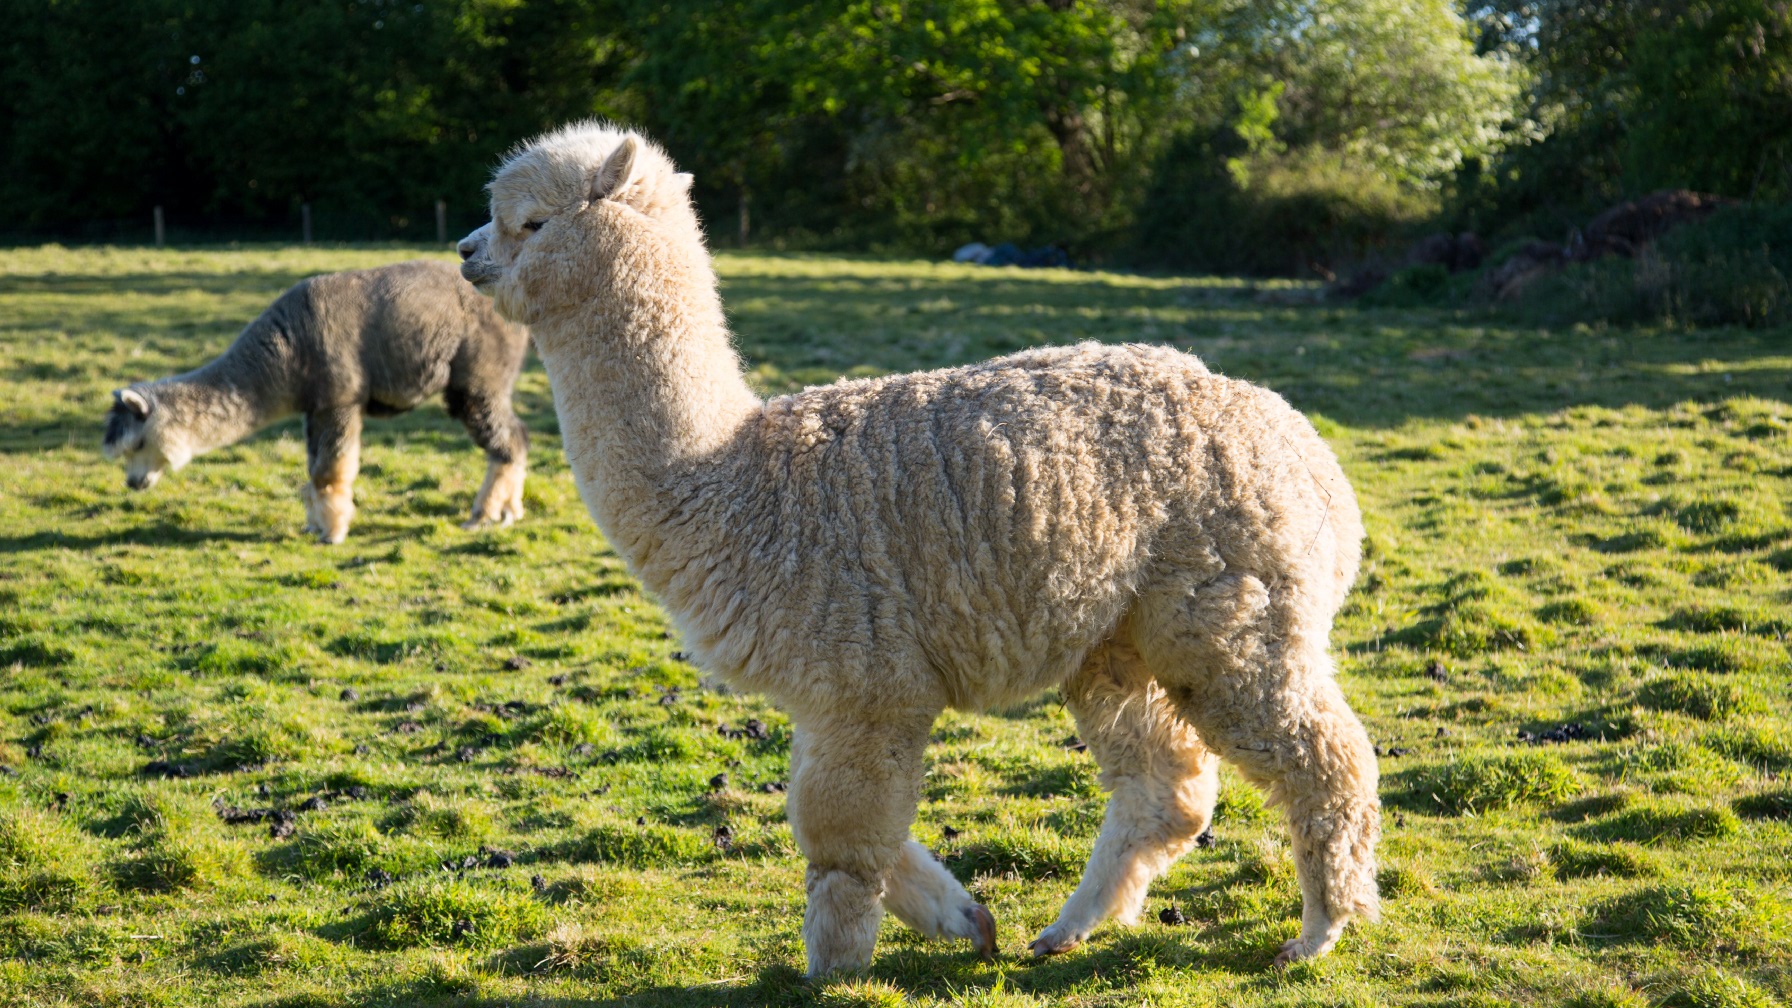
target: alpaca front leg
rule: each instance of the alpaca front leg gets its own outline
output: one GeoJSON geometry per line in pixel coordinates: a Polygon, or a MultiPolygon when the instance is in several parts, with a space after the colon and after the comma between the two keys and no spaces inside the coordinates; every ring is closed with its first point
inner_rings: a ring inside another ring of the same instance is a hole
{"type": "Polygon", "coordinates": [[[355,511],[352,492],[354,480],[358,472],[359,440],[362,419],[359,407],[312,411],[306,418],[307,447],[310,479],[303,492],[307,510],[307,531],[314,532],[322,544],[338,544],[345,538],[355,511]]]}
{"type": "Polygon", "coordinates": [[[787,814],[796,839],[809,862],[806,878],[807,900],[803,929],[809,977],[865,969],[871,964],[886,882],[899,861],[918,802],[924,750],[934,711],[922,715],[890,715],[798,724],[793,740],[787,814]]]}
{"type": "Polygon", "coordinates": [[[938,862],[927,848],[911,839],[902,845],[897,862],[887,877],[883,901],[884,907],[911,928],[929,939],[966,939],[971,941],[985,960],[993,958],[996,951],[996,930],[994,918],[987,909],[976,902],[957,880],[938,862]]]}
{"type": "Polygon", "coordinates": [[[1064,689],[1065,703],[1077,721],[1079,733],[1102,768],[1102,783],[1111,793],[1102,828],[1081,881],[1055,921],[1029,945],[1036,957],[1060,953],[1079,945],[1103,921],[1112,917],[1127,925],[1136,923],[1152,881],[1195,845],[1196,839],[1210,824],[1218,787],[1218,759],[1174,710],[1134,649],[1123,641],[1099,649],[1064,689]]]}

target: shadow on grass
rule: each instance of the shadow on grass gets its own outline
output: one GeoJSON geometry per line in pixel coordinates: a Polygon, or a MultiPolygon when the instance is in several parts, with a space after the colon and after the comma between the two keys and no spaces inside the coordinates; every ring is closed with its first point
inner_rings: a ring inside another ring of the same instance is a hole
{"type": "MultiPolygon", "coordinates": [[[[881,948],[866,979],[884,982],[910,998],[927,997],[953,1001],[1000,981],[1005,990],[1051,1002],[1073,990],[1086,992],[1092,987],[1123,989],[1133,984],[1140,968],[1154,964],[1261,979],[1264,984],[1276,983],[1271,965],[1276,951],[1249,923],[1194,930],[1145,927],[1098,939],[1064,955],[1046,958],[1006,957],[992,966],[961,945],[892,944],[881,948]]],[[[760,966],[754,974],[705,983],[641,988],[601,999],[556,1002],[590,1008],[655,1005],[701,1008],[815,1004],[824,993],[825,985],[808,982],[792,965],[778,963],[760,966]]],[[[491,967],[513,974],[531,974],[547,953],[542,946],[525,946],[500,953],[489,960],[491,967]]],[[[483,1006],[483,1001],[431,1000],[414,984],[406,986],[396,1003],[483,1006]]],[[[397,990],[381,989],[345,1003],[388,1003],[397,990]]]]}
{"type": "Polygon", "coordinates": [[[0,554],[33,552],[56,549],[87,550],[106,546],[139,545],[188,546],[218,541],[237,542],[276,542],[288,538],[283,532],[273,531],[250,532],[215,529],[196,529],[182,527],[165,522],[91,535],[76,535],[55,531],[44,531],[22,535],[0,536],[0,554]]]}
{"type": "Polygon", "coordinates": [[[156,295],[196,292],[214,295],[230,295],[260,288],[270,290],[270,299],[308,276],[316,275],[320,270],[272,270],[240,269],[226,272],[200,270],[106,274],[19,274],[0,277],[0,295],[41,293],[63,296],[113,296],[121,294],[156,295]]]}

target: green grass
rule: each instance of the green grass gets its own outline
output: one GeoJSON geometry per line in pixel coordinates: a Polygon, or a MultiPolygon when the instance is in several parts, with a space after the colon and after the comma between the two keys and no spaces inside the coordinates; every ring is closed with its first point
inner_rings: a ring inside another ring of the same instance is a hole
{"type": "Polygon", "coordinates": [[[1023,952],[1074,885],[1102,818],[1095,772],[1057,698],[940,721],[916,830],[997,914],[1003,957],[991,965],[886,921],[872,976],[817,985],[801,981],[802,867],[772,784],[788,777],[788,722],[757,698],[716,691],[679,657],[680,641],[589,523],[564,465],[545,379],[532,364],[516,397],[535,438],[527,520],[509,531],[466,534],[457,527],[484,472],[480,454],[435,405],[368,427],[357,524],[345,545],[320,549],[301,533],[302,433],[289,421],[133,495],[96,449],[110,389],[203,362],[283,288],[308,273],[382,263],[419,251],[392,247],[167,251],[46,248],[0,251],[0,779],[0,988],[7,1003],[179,1006],[956,1004],[973,1005],[1755,1005],[1792,1001],[1791,698],[1792,334],[1785,330],[1532,329],[1469,313],[1328,306],[1240,281],[1002,270],[803,256],[723,255],[724,294],[755,381],[769,393],[852,374],[941,366],[1078,338],[1171,343],[1281,392],[1316,419],[1359,489],[1370,537],[1364,570],[1336,628],[1343,686],[1383,751],[1385,920],[1351,930],[1331,957],[1277,974],[1268,962],[1298,927],[1299,895],[1285,833],[1258,794],[1227,772],[1212,846],[1195,850],[1153,888],[1144,924],[1103,927],[1082,950],[1035,964],[1023,952]],[[285,835],[272,819],[225,823],[227,810],[293,809],[285,835]],[[758,718],[766,738],[723,733],[758,718]],[[1172,903],[1192,924],[1156,923],[1172,903]]]}

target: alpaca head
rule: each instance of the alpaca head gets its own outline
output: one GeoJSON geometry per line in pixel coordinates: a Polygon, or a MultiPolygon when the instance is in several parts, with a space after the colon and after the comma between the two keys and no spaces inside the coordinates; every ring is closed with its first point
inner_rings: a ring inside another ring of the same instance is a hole
{"type": "Polygon", "coordinates": [[[678,172],[663,149],[635,133],[594,121],[571,125],[533,140],[508,156],[489,185],[492,220],[459,242],[463,277],[493,298],[497,311],[516,322],[535,323],[552,306],[582,300],[581,267],[588,262],[588,245],[596,233],[621,221],[652,226],[669,239],[701,248],[701,232],[689,196],[691,175],[678,172]]]}
{"type": "Polygon", "coordinates": [[[167,409],[160,409],[150,386],[133,386],[115,391],[113,405],[108,413],[102,443],[102,451],[107,458],[121,461],[126,469],[128,486],[139,491],[153,486],[163,472],[177,470],[190,460],[192,452],[185,439],[170,423],[167,409]]]}

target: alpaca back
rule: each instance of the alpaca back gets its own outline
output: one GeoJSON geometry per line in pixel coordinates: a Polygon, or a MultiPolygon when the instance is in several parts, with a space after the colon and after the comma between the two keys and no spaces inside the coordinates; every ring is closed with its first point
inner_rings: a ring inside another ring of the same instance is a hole
{"type": "Polygon", "coordinates": [[[456,364],[470,362],[514,373],[527,346],[527,330],[503,321],[462,278],[452,263],[418,260],[378,268],[321,275],[296,284],[250,325],[231,352],[244,358],[277,356],[286,359],[291,393],[300,409],[361,403],[375,416],[408,410],[445,388],[456,364]]]}
{"type": "MultiPolygon", "coordinates": [[[[668,579],[673,594],[694,585],[706,597],[750,583],[752,596],[782,600],[767,612],[744,613],[697,598],[669,598],[675,610],[730,613],[725,622],[691,627],[737,675],[772,674],[776,663],[823,666],[829,658],[802,642],[813,638],[838,662],[844,642],[868,657],[897,647],[938,673],[953,704],[980,707],[1016,700],[1063,680],[1092,646],[1111,635],[1136,596],[1169,582],[1191,589],[1229,569],[1302,588],[1328,620],[1354,573],[1360,522],[1348,484],[1309,423],[1271,392],[1211,374],[1193,357],[1160,348],[1085,346],[1032,351],[965,368],[840,383],[769,401],[755,435],[754,461],[717,490],[717,536],[707,540],[702,579],[668,579]],[[771,661],[763,643],[747,646],[746,637],[789,642],[771,661]]],[[[688,565],[696,558],[680,553],[667,564],[688,565]]]]}

